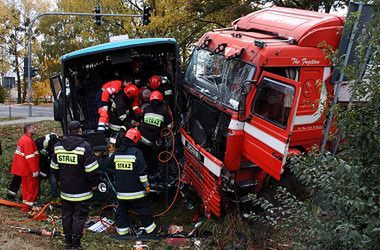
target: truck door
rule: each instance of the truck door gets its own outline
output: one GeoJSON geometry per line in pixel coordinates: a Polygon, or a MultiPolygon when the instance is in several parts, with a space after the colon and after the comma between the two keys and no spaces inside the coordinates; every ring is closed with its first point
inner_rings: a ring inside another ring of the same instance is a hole
{"type": "Polygon", "coordinates": [[[61,76],[59,75],[55,75],[50,78],[50,86],[54,99],[54,106],[53,104],[54,112],[54,120],[58,121],[62,121],[62,92],[61,94],[62,83],[61,76]]]}
{"type": "Polygon", "coordinates": [[[292,131],[300,94],[300,83],[296,81],[273,74],[264,71],[258,83],[256,91],[252,100],[252,104],[249,108],[252,119],[244,124],[244,132],[243,156],[257,165],[270,175],[279,180],[285,163],[289,142],[290,135],[292,131]]]}

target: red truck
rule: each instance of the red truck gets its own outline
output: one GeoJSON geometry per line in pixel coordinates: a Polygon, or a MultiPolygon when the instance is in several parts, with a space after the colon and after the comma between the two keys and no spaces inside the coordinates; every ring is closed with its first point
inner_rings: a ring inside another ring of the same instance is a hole
{"type": "Polygon", "coordinates": [[[201,198],[207,215],[221,216],[223,193],[228,192],[244,194],[245,190],[260,191],[264,180],[268,175],[279,181],[285,166],[287,155],[308,152],[314,145],[321,146],[327,105],[334,93],[334,86],[331,82],[332,64],[321,48],[321,44],[328,45],[334,50],[338,48],[345,19],[334,15],[294,9],[274,7],[249,14],[232,22],[231,28],[215,30],[204,34],[195,45],[182,85],[182,124],[180,130],[185,158],[183,180],[194,188],[201,198]]]}
{"type": "Polygon", "coordinates": [[[327,104],[334,98],[335,86],[332,82],[332,63],[324,53],[323,47],[334,50],[341,45],[341,36],[345,19],[337,16],[309,11],[275,7],[255,12],[232,22],[231,28],[216,30],[204,34],[195,46],[186,71],[181,79],[179,47],[175,39],[161,38],[131,39],[107,43],[72,52],[62,57],[62,80],[53,76],[51,84],[55,99],[54,108],[55,119],[61,121],[63,130],[66,134],[68,120],[80,120],[88,138],[93,138],[93,146],[101,151],[107,150],[107,142],[103,134],[96,132],[98,117],[94,103],[95,96],[105,82],[114,77],[116,73],[131,74],[132,62],[136,60],[141,62],[144,75],[158,75],[167,76],[175,94],[175,104],[172,108],[176,126],[179,130],[184,154],[184,167],[181,178],[186,183],[193,187],[202,199],[207,216],[221,216],[223,198],[230,194],[237,201],[246,201],[249,193],[260,191],[266,178],[281,179],[288,154],[299,154],[310,151],[314,145],[320,146],[324,133],[327,104]]]}

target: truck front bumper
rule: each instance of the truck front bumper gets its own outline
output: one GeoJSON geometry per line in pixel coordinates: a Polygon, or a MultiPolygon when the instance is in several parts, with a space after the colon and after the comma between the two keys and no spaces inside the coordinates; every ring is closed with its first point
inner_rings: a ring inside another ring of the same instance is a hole
{"type": "Polygon", "coordinates": [[[221,172],[223,164],[220,160],[216,158],[199,145],[197,145],[187,132],[182,128],[180,129],[181,135],[181,140],[184,148],[185,161],[183,175],[183,181],[188,184],[194,187],[196,191],[202,200],[205,210],[205,212],[208,217],[212,214],[220,218],[221,213],[221,187],[222,183],[221,178],[221,172]]]}

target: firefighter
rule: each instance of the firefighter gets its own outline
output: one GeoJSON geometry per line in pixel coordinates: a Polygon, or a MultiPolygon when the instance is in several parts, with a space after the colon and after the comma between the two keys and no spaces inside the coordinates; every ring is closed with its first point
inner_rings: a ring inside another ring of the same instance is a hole
{"type": "Polygon", "coordinates": [[[119,204],[116,213],[116,230],[119,235],[125,235],[130,233],[131,222],[128,214],[128,210],[132,209],[140,214],[140,221],[143,227],[140,230],[139,234],[151,234],[156,232],[156,225],[153,220],[147,200],[145,196],[150,190],[146,171],[147,167],[144,159],[143,154],[137,146],[138,141],[141,139],[141,134],[137,129],[131,128],[125,133],[125,137],[121,145],[106,163],[108,168],[115,169],[115,187],[119,204]]]}
{"type": "Polygon", "coordinates": [[[65,236],[66,247],[71,248],[80,248],[80,243],[83,233],[83,228],[89,213],[89,201],[93,195],[93,190],[95,190],[100,182],[100,176],[98,170],[98,163],[95,157],[94,152],[90,144],[83,139],[81,125],[78,121],[72,121],[68,124],[69,136],[65,137],[54,146],[54,153],[52,158],[50,168],[59,175],[60,181],[62,204],[62,223],[65,236]]]}
{"type": "Polygon", "coordinates": [[[19,198],[15,197],[17,196],[17,193],[21,185],[21,176],[15,175],[13,175],[12,180],[10,184],[8,189],[7,190],[7,199],[10,200],[15,201],[19,198]]]}
{"type": "MultiPolygon", "coordinates": [[[[117,93],[123,90],[128,99],[132,98],[136,98],[138,93],[135,89],[134,85],[125,81],[116,80],[105,83],[101,90],[101,94],[98,93],[97,97],[98,113],[99,114],[98,131],[106,132],[109,124],[109,109],[110,99],[114,98],[117,93]]],[[[140,111],[134,108],[134,112],[138,113],[140,111]]]]}
{"type": "Polygon", "coordinates": [[[134,101],[140,92],[136,86],[132,84],[128,84],[124,89],[124,91],[120,91],[115,94],[114,98],[111,99],[110,111],[109,116],[109,128],[114,132],[118,132],[123,124],[131,122],[133,114],[132,113],[133,108],[132,106],[134,101]]]}
{"type": "Polygon", "coordinates": [[[112,95],[120,91],[126,85],[125,81],[118,80],[114,80],[106,83],[102,86],[101,90],[97,93],[96,98],[97,105],[99,117],[98,126],[98,131],[100,131],[105,132],[108,127],[109,118],[108,113],[108,106],[110,98],[112,95]]]}
{"type": "Polygon", "coordinates": [[[51,199],[54,201],[59,201],[58,185],[56,175],[50,171],[50,164],[54,151],[54,146],[59,140],[58,136],[54,133],[51,133],[44,136],[37,138],[35,142],[40,156],[40,175],[39,173],[40,180],[48,179],[50,187],[51,194],[51,199]]]}
{"type": "Polygon", "coordinates": [[[154,172],[157,168],[157,157],[158,153],[155,146],[157,141],[161,136],[161,132],[163,128],[167,127],[168,128],[172,128],[172,118],[171,114],[169,110],[163,102],[163,95],[159,91],[155,90],[156,91],[151,92],[150,99],[150,104],[145,107],[143,111],[143,115],[141,123],[138,128],[142,136],[140,144],[148,163],[149,173],[154,172]]]}
{"type": "MultiPolygon", "coordinates": [[[[139,89],[139,93],[138,97],[133,99],[132,104],[132,110],[134,111],[134,115],[132,116],[131,117],[130,125],[134,125],[132,126],[135,127],[139,125],[143,111],[143,107],[145,107],[149,104],[149,100],[151,91],[146,87],[142,87],[140,88],[139,89]]],[[[132,127],[124,126],[127,130],[128,129],[132,127]]]]}
{"type": "MultiPolygon", "coordinates": [[[[35,142],[39,155],[39,159],[40,171],[38,176],[40,180],[48,178],[51,190],[51,197],[53,200],[59,198],[58,190],[58,186],[57,181],[55,175],[50,174],[50,162],[53,151],[54,146],[58,139],[57,134],[51,133],[44,136],[37,138],[35,142]]],[[[7,198],[11,200],[16,200],[16,195],[21,185],[21,176],[14,175],[13,179],[7,192],[7,198]]]]}
{"type": "Polygon", "coordinates": [[[23,205],[21,211],[24,212],[29,212],[34,204],[36,198],[38,194],[39,188],[39,182],[38,177],[40,169],[39,162],[39,156],[37,148],[32,136],[37,132],[33,124],[24,124],[24,134],[18,141],[12,164],[11,173],[16,176],[21,176],[21,180],[22,194],[23,205]]]}
{"type": "Polygon", "coordinates": [[[171,104],[173,93],[171,88],[167,77],[157,76],[159,75],[154,75],[150,77],[149,80],[148,86],[151,91],[157,90],[161,92],[166,100],[171,104]]]}

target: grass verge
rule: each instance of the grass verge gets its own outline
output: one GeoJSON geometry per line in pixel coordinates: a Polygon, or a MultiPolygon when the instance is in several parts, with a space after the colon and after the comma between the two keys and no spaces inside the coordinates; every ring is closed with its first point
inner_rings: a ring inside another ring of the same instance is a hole
{"type": "Polygon", "coordinates": [[[4,118],[0,118],[0,122],[9,121],[23,119],[23,117],[2,117],[4,118]]]}

